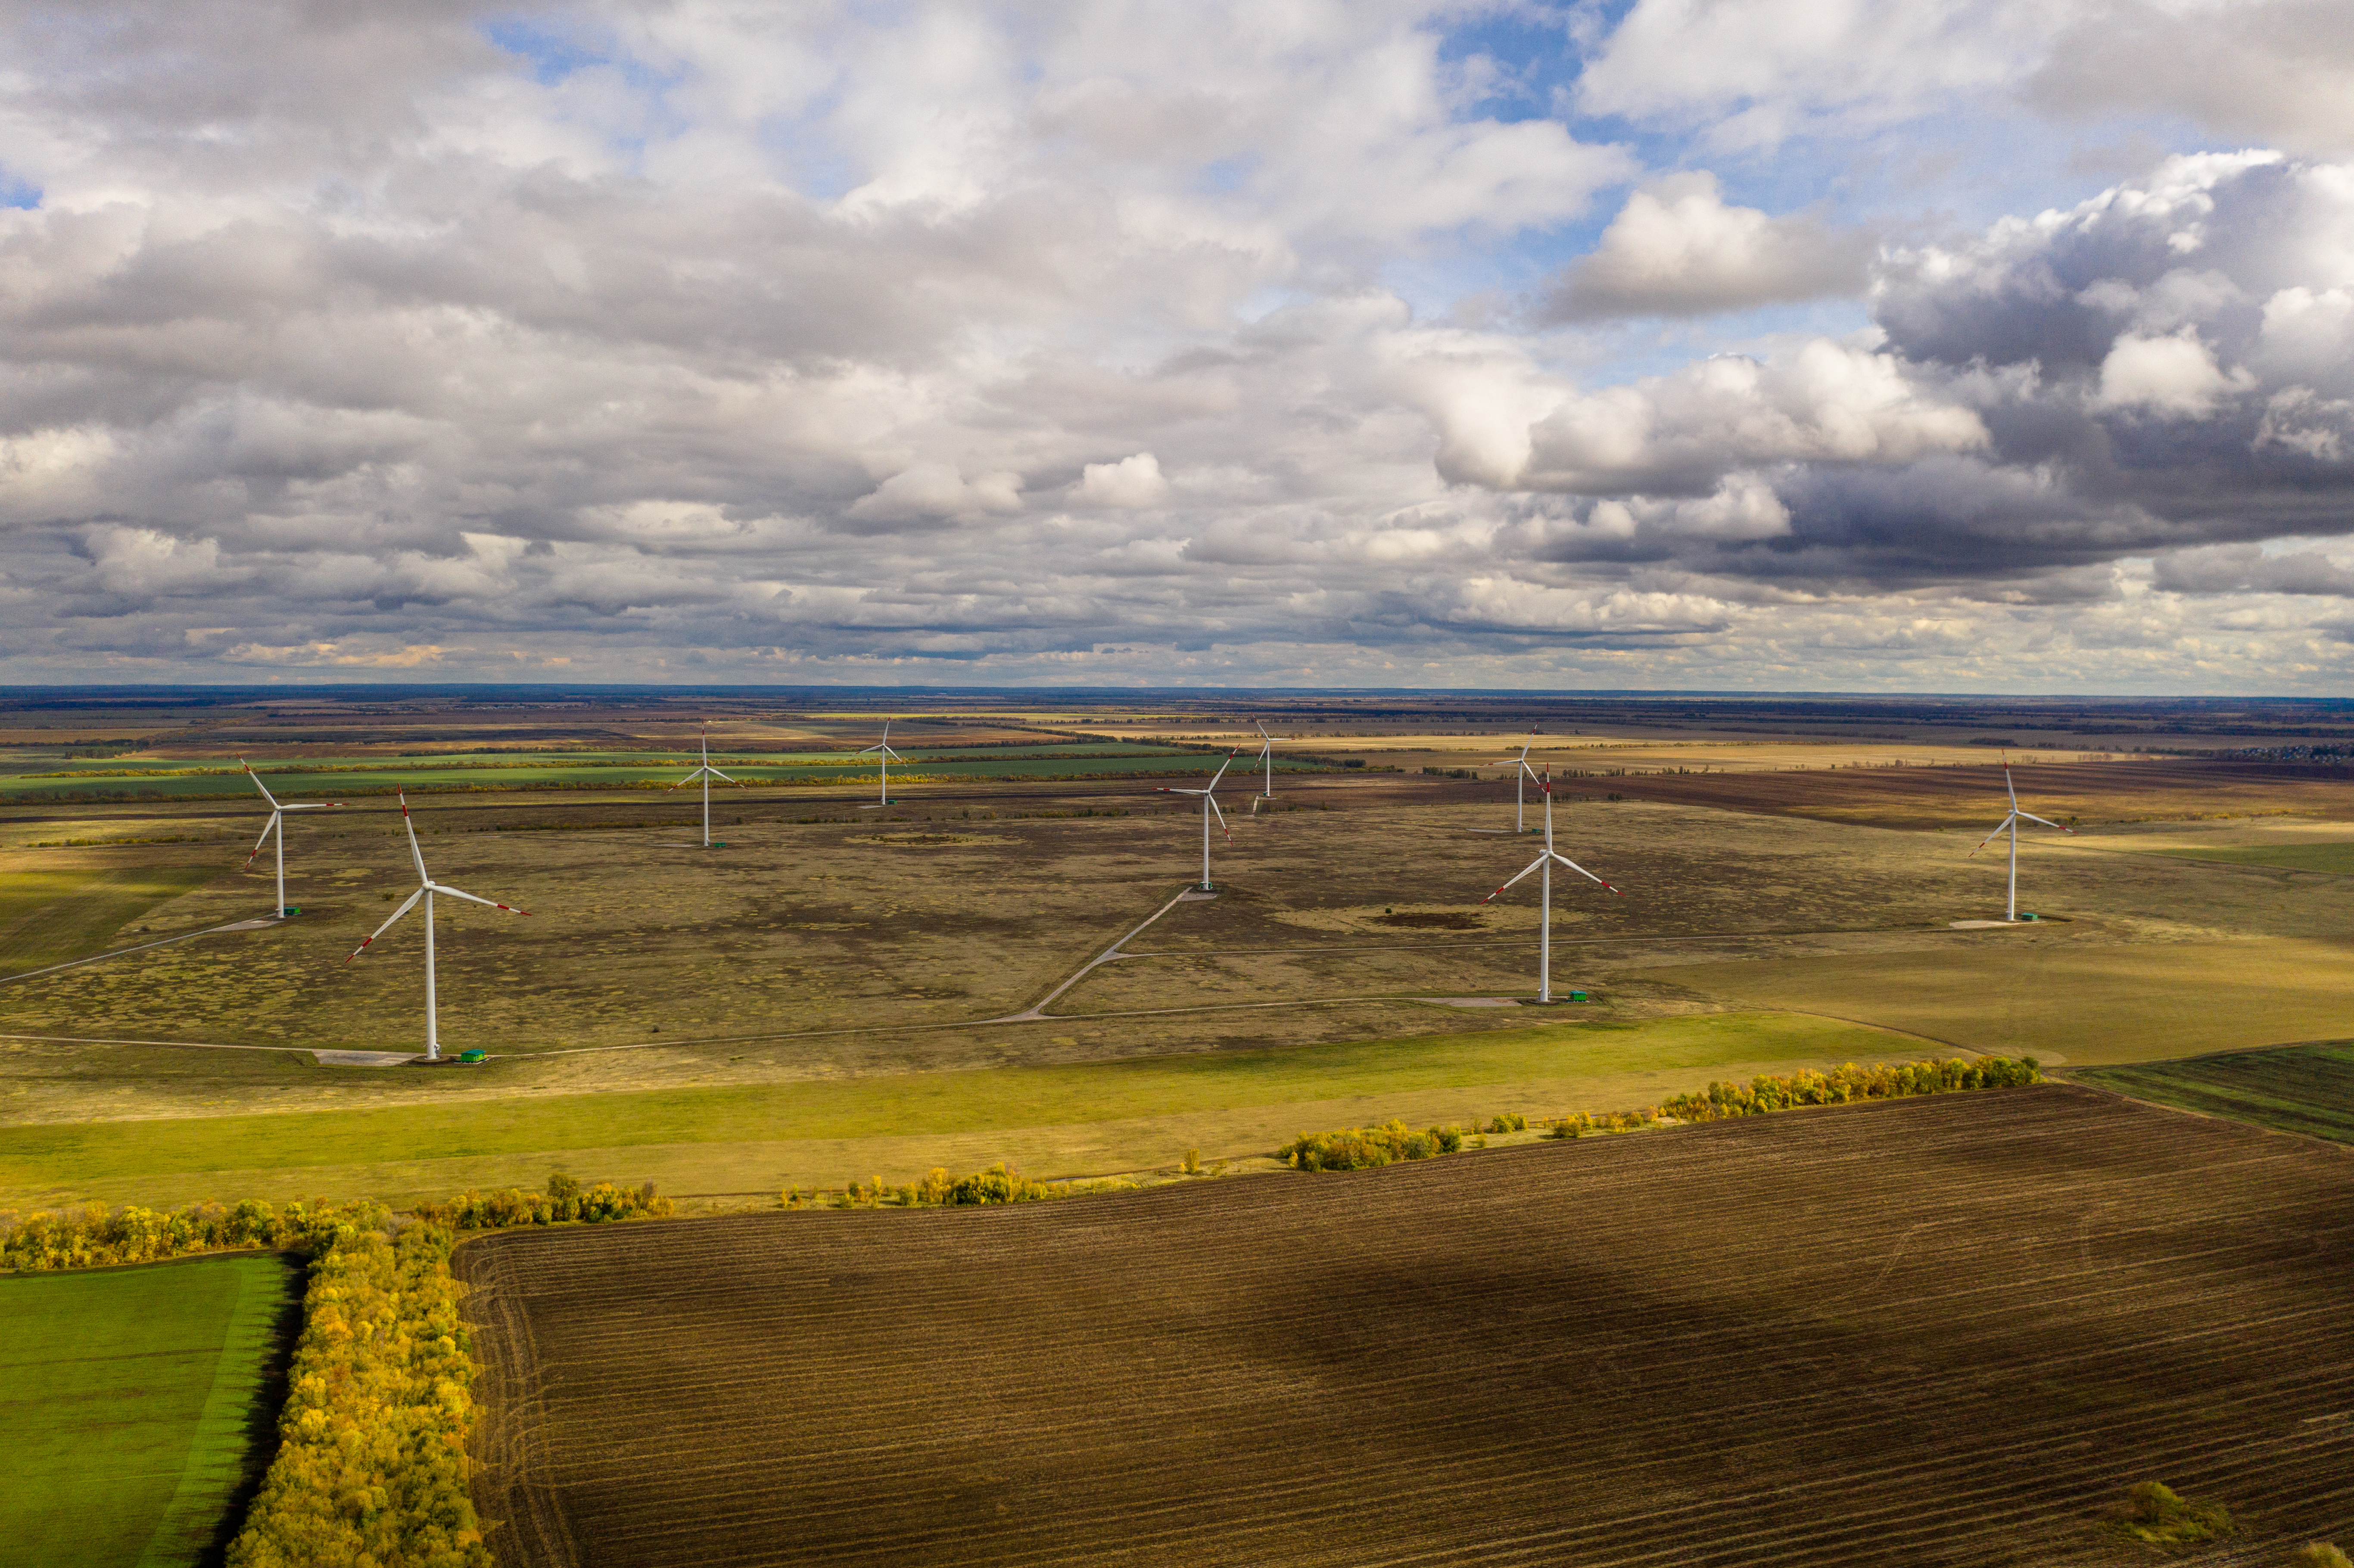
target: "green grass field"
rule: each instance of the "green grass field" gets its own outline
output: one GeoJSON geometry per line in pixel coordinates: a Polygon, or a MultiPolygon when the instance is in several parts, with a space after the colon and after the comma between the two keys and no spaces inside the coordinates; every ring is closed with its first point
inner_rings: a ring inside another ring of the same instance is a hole
{"type": "Polygon", "coordinates": [[[2354,842],[2282,844],[2237,847],[2164,849],[2151,852],[2177,858],[2342,874],[2354,874],[2354,842]]]}
{"type": "Polygon", "coordinates": [[[2223,1053],[2182,1059],[2091,1069],[2075,1075],[2086,1082],[2159,1103],[2348,1143],[2354,1143],[2354,1043],[2338,1043],[2223,1053]]]}
{"type": "Polygon", "coordinates": [[[7,1484],[0,1487],[0,1560],[50,1568],[163,1568],[204,1561],[237,1495],[267,1459],[269,1445],[261,1402],[268,1371],[299,1288],[299,1269],[276,1255],[243,1255],[90,1273],[0,1277],[0,1448],[9,1458],[7,1484]]]}
{"type": "Polygon", "coordinates": [[[210,883],[221,873],[219,866],[11,871],[0,883],[0,975],[16,973],[103,950],[121,927],[164,901],[210,883]]]}
{"type": "MultiPolygon", "coordinates": [[[[456,1186],[477,1178],[472,1163],[510,1157],[664,1147],[914,1140],[969,1145],[987,1155],[992,1138],[1018,1130],[1206,1118],[1231,1123],[1246,1112],[1376,1101],[1365,1114],[1462,1115],[1627,1108],[1610,1097],[1704,1085],[1712,1069],[1929,1054],[1918,1043],[1870,1028],[1786,1013],[1666,1018],[1623,1025],[1573,1025],[1099,1063],[886,1075],[831,1081],[472,1100],[460,1110],[432,1104],[297,1114],[38,1125],[0,1129],[0,1193],[94,1192],[160,1202],[198,1197],[209,1172],[224,1173],[208,1192],[225,1200],[246,1195],[255,1172],[292,1172],[294,1192],[315,1172],[320,1192],[411,1195],[422,1171],[368,1176],[369,1169],[440,1161],[456,1186]]],[[[1137,1169],[1166,1155],[1140,1145],[1119,1168],[1137,1169]]]]}

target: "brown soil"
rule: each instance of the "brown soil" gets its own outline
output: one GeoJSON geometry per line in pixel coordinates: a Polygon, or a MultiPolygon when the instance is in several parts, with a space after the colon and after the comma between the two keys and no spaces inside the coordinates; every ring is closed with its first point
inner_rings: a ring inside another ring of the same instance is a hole
{"type": "Polygon", "coordinates": [[[2354,1529],[2354,1314],[2345,1311],[2354,1168],[2339,1150],[2060,1086],[1783,1115],[1639,1136],[1541,1144],[1342,1176],[1273,1176],[999,1210],[798,1213],[492,1236],[458,1254],[485,1361],[477,1499],[505,1563],[1316,1563],[2032,1564],[2147,1562],[2101,1525],[2131,1483],[2153,1478],[2231,1509],[2251,1563],[2354,1529]]]}
{"type": "Polygon", "coordinates": [[[1482,928],[1483,923],[1479,916],[1467,914],[1385,914],[1375,918],[1373,923],[1391,927],[1418,929],[1474,930],[1482,928]]]}

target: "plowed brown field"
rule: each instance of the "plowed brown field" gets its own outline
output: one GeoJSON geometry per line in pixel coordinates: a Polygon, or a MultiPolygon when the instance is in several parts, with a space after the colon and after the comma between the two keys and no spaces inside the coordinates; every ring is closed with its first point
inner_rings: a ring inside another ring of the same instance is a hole
{"type": "Polygon", "coordinates": [[[2342,1150],[2060,1086],[1783,1115],[1639,1136],[1532,1146],[1348,1175],[1257,1178],[1002,1210],[799,1213],[488,1237],[461,1250],[488,1375],[479,1498],[504,1562],[523,1564],[2082,1563],[2148,1561],[2103,1532],[2104,1510],[2145,1478],[2231,1507],[2245,1532],[2211,1562],[2275,1563],[2307,1538],[2354,1535],[2354,1171],[2342,1150]]]}

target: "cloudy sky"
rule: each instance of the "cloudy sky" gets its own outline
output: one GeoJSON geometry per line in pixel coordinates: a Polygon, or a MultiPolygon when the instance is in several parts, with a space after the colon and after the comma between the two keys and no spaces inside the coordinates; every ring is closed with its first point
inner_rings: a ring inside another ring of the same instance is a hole
{"type": "Polygon", "coordinates": [[[0,681],[473,679],[2349,693],[2354,683],[2354,12],[2341,0],[1655,0],[1426,6],[1385,0],[1066,4],[327,4],[0,5],[0,681]]]}

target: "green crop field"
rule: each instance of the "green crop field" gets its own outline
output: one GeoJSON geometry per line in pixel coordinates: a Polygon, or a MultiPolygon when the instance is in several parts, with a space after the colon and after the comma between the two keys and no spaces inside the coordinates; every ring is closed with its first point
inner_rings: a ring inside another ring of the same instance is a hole
{"type": "MultiPolygon", "coordinates": [[[[1720,1014],[1620,1024],[1575,1024],[1150,1059],[896,1075],[787,1084],[468,1100],[461,1116],[444,1103],[292,1114],[36,1125],[0,1129],[0,1201],[72,1192],[159,1202],[300,1193],[437,1196],[487,1181],[538,1181],[551,1160],[589,1167],[575,1151],[629,1163],[593,1172],[679,1183],[679,1164],[709,1166],[716,1146],[758,1145],[758,1161],[792,1163],[797,1146],[852,1145],[835,1157],[860,1178],[910,1146],[962,1140],[991,1160],[1012,1134],[1034,1141],[1040,1128],[1127,1127],[1131,1144],[1106,1150],[1112,1169],[1136,1169],[1173,1156],[1164,1127],[1201,1123],[1190,1136],[1216,1157],[1263,1155],[1302,1120],[1414,1115],[1419,1119],[1463,1119],[1506,1109],[1536,1114],[1624,1108],[1723,1070],[1736,1075],[1803,1065],[1919,1056],[1916,1042],[1870,1028],[1789,1014],[1720,1014]]],[[[532,1065],[518,1061],[445,1081],[454,1087],[532,1065]]],[[[774,1173],[812,1181],[833,1171],[787,1168],[774,1173]]]]}
{"type": "Polygon", "coordinates": [[[2220,862],[2230,863],[2341,874],[2354,874],[2354,842],[2299,843],[2233,847],[2164,849],[2154,852],[2177,858],[2220,862]]]}
{"type": "Polygon", "coordinates": [[[2180,1059],[2089,1069],[2078,1075],[2084,1081],[2158,1103],[2354,1144],[2354,1041],[2329,1044],[2221,1053],[2180,1059]]]}
{"type": "Polygon", "coordinates": [[[0,1277],[0,1448],[10,1459],[7,1484],[0,1489],[0,1558],[47,1568],[161,1568],[203,1562],[237,1496],[268,1457],[264,1385],[300,1281],[296,1267],[276,1255],[243,1255],[92,1273],[0,1277]]]}

